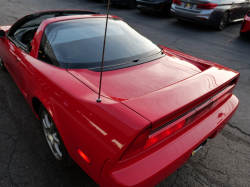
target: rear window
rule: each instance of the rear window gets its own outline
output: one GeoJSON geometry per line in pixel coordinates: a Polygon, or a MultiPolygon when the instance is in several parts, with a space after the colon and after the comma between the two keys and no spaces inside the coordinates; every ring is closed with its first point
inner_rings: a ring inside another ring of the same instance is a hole
{"type": "MultiPolygon", "coordinates": [[[[93,18],[89,19],[79,19],[56,22],[48,25],[43,36],[39,53],[39,59],[63,68],[73,69],[96,68],[100,68],[102,59],[105,25],[105,18],[93,18]]],[[[107,33],[104,63],[104,67],[114,66],[122,64],[128,64],[138,59],[142,59],[160,53],[161,49],[146,38],[141,35],[122,20],[118,19],[109,19],[107,33]]]]}

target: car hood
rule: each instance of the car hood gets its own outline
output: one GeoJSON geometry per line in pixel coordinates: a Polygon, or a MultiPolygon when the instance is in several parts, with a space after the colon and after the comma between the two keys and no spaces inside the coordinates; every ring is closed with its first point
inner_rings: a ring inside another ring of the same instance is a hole
{"type": "MultiPolygon", "coordinates": [[[[102,95],[113,99],[117,101],[124,101],[139,97],[156,91],[169,86],[177,83],[202,72],[205,69],[198,66],[176,56],[166,55],[159,59],[146,63],[122,69],[110,71],[103,72],[101,92],[102,95]]],[[[78,79],[83,83],[94,91],[98,93],[100,77],[100,72],[97,72],[86,69],[72,69],[67,71],[78,79]]]]}

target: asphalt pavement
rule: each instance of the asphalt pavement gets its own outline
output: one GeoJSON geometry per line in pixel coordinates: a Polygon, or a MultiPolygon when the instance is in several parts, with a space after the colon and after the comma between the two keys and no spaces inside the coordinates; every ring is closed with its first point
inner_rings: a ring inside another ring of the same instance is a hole
{"type": "MultiPolygon", "coordinates": [[[[178,186],[184,187],[189,186],[195,187],[202,186],[206,186],[219,187],[223,186],[230,187],[234,186],[241,187],[245,187],[250,186],[250,98],[250,39],[246,39],[239,36],[240,22],[228,25],[223,31],[215,31],[211,28],[188,23],[179,22],[174,18],[163,18],[150,14],[142,13],[138,10],[132,10],[122,6],[111,6],[110,14],[121,17],[136,29],[155,43],[207,60],[216,62],[240,72],[241,76],[237,86],[234,92],[240,101],[239,107],[229,124],[223,130],[218,136],[211,140],[184,165],[170,176],[160,183],[157,187],[178,186]]],[[[98,186],[81,168],[76,165],[66,169],[61,168],[55,161],[43,136],[42,129],[38,121],[11,77],[8,73],[0,70],[0,187],[17,186],[33,187],[44,186],[98,186]]],[[[0,25],[11,25],[20,18],[32,12],[50,9],[85,9],[98,11],[104,14],[106,14],[107,4],[94,0],[7,0],[0,0],[0,25]]]]}

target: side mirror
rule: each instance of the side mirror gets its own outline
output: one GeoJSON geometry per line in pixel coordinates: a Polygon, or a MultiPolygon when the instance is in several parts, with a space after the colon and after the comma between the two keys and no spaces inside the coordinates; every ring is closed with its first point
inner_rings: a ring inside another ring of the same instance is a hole
{"type": "Polygon", "coordinates": [[[0,38],[4,38],[5,36],[5,31],[1,30],[0,31],[0,38]]]}

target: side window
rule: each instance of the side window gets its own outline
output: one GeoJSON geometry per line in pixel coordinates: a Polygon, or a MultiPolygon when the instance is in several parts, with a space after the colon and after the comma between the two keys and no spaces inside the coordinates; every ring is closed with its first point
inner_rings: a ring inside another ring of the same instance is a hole
{"type": "Polygon", "coordinates": [[[47,38],[45,33],[44,33],[42,38],[38,54],[38,59],[42,61],[52,65],[57,66],[59,67],[60,65],[57,60],[53,50],[48,39],[47,38]]]}
{"type": "Polygon", "coordinates": [[[33,15],[28,15],[24,17],[15,23],[10,29],[8,33],[8,35],[13,43],[28,53],[29,51],[30,53],[30,44],[34,37],[38,28],[42,22],[44,20],[50,18],[55,17],[55,13],[51,13],[53,14],[48,14],[39,16],[33,15]]]}
{"type": "Polygon", "coordinates": [[[30,44],[33,39],[34,36],[40,24],[35,22],[36,21],[38,21],[35,19],[33,20],[25,19],[25,23],[23,24],[22,25],[22,21],[18,24],[17,25],[12,32],[8,35],[11,36],[17,41],[26,46],[30,44]]]}

